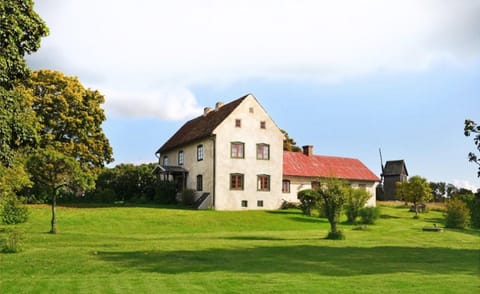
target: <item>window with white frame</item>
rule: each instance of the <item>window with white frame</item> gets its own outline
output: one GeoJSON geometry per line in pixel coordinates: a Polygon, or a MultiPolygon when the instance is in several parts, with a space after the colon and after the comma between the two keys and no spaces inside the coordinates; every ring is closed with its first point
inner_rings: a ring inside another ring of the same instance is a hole
{"type": "Polygon", "coordinates": [[[168,156],[164,156],[163,159],[163,166],[168,166],[169,164],[168,156]]]}

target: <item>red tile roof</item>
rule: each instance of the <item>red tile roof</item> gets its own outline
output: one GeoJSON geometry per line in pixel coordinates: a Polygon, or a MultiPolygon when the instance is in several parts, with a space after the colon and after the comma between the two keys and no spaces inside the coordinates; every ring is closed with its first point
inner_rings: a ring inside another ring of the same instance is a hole
{"type": "Polygon", "coordinates": [[[249,94],[222,106],[217,110],[211,110],[207,115],[202,115],[187,122],[183,126],[161,147],[157,151],[157,153],[164,153],[170,150],[207,137],[211,135],[215,128],[226,119],[249,94]]]}
{"type": "Polygon", "coordinates": [[[342,179],[372,181],[377,181],[381,180],[358,159],[350,158],[316,155],[308,156],[300,152],[294,152],[284,151],[283,156],[283,176],[290,176],[313,177],[325,178],[326,177],[337,177],[342,179]]]}

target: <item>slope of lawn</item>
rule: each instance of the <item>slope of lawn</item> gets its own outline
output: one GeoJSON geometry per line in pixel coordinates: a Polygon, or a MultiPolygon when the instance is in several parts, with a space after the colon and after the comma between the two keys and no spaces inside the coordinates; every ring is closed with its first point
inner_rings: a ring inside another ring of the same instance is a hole
{"type": "MultiPolygon", "coordinates": [[[[480,293],[480,232],[476,230],[446,230],[442,233],[421,231],[423,226],[442,225],[442,213],[437,211],[422,214],[420,220],[414,220],[405,207],[382,207],[382,217],[376,225],[370,226],[365,230],[355,230],[353,226],[342,223],[347,239],[340,241],[325,240],[329,225],[325,219],[305,217],[298,210],[229,212],[184,210],[175,208],[149,207],[58,207],[58,235],[48,234],[50,215],[49,206],[30,206],[31,214],[28,222],[17,227],[25,232],[24,251],[14,254],[0,253],[0,293],[480,293]]],[[[0,226],[0,239],[4,239],[9,226],[0,226]]]]}

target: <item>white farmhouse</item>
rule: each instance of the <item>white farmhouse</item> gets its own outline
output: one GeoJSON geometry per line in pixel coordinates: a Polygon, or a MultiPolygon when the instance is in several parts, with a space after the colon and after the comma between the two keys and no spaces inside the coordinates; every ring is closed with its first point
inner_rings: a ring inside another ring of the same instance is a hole
{"type": "Polygon", "coordinates": [[[379,179],[357,159],[336,160],[332,157],[313,156],[311,146],[306,147],[303,153],[283,152],[283,135],[278,127],[251,93],[227,104],[217,103],[215,109],[205,107],[204,114],[185,123],[156,153],[159,160],[158,171],[159,177],[174,181],[179,193],[186,189],[196,190],[196,208],[214,208],[218,210],[263,209],[278,209],[284,201],[297,201],[297,194],[299,190],[311,188],[313,183],[322,177],[335,176],[346,179],[354,186],[366,189],[373,193],[370,205],[374,205],[375,195],[375,185],[379,179]],[[350,173],[343,173],[346,168],[350,173]]]}

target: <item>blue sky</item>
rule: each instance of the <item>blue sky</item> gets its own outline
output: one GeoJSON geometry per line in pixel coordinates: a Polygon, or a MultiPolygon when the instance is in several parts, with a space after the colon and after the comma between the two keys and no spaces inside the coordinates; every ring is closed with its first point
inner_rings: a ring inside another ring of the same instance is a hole
{"type": "Polygon", "coordinates": [[[156,160],[154,153],[185,121],[199,115],[205,106],[214,106],[217,101],[228,102],[249,93],[254,94],[278,125],[285,130],[301,145],[314,145],[315,154],[333,155],[358,158],[376,173],[380,173],[378,148],[382,148],[384,160],[405,159],[410,175],[421,175],[432,181],[443,181],[470,188],[480,187],[475,165],[467,161],[467,153],[474,150],[473,139],[463,136],[463,122],[467,117],[480,122],[480,1],[251,1],[148,1],[38,0],[35,7],[50,28],[50,36],[44,39],[40,51],[27,58],[31,67],[55,69],[79,78],[84,85],[102,92],[106,98],[105,108],[107,119],[103,126],[114,150],[115,164],[151,162],[156,160]]]}

